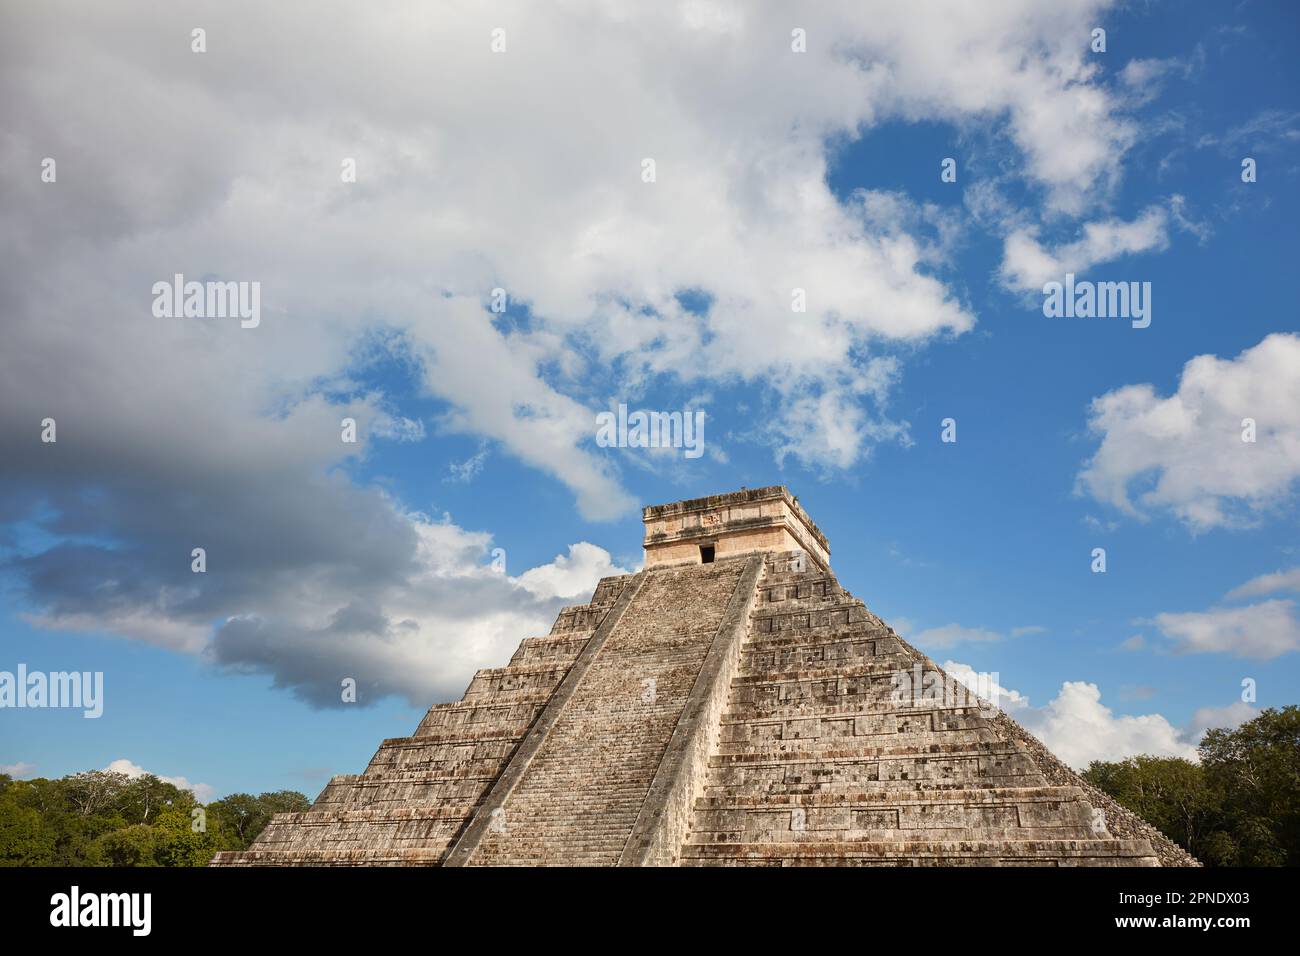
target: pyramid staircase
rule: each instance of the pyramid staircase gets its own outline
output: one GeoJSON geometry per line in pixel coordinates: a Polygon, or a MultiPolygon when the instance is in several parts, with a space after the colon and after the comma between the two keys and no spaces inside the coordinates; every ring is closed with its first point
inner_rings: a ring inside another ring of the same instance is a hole
{"type": "Polygon", "coordinates": [[[363,774],[334,777],[308,812],[278,814],[247,851],[217,853],[216,866],[536,865],[1135,866],[1199,864],[1170,840],[1085,782],[1005,714],[969,694],[899,694],[899,675],[925,673],[952,690],[953,681],[840,586],[829,569],[827,542],[785,488],[777,486],[646,509],[646,569],[636,574],[602,579],[589,604],[563,609],[548,636],[525,639],[506,667],[477,671],[461,701],[433,706],[410,737],[384,740],[363,774]]]}
{"type": "Polygon", "coordinates": [[[378,865],[437,865],[503,769],[582,651],[616,603],[630,577],[612,577],[601,580],[590,603],[562,609],[549,635],[524,639],[506,667],[478,670],[460,702],[432,705],[411,737],[385,739],[363,774],[334,776],[308,812],[277,814],[248,850],[217,853],[212,866],[378,865]]]}
{"type": "Polygon", "coordinates": [[[978,701],[896,700],[893,675],[921,666],[927,673],[942,672],[839,586],[829,571],[773,570],[771,559],[734,681],[701,796],[697,799],[680,862],[695,865],[1159,865],[1148,839],[1118,839],[1110,834],[1081,787],[1050,784],[1023,743],[1007,736],[978,701]]]}

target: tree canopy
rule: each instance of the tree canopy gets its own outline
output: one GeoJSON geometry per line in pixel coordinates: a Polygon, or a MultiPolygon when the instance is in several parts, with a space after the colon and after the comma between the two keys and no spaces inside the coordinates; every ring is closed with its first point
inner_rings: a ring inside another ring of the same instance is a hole
{"type": "Polygon", "coordinates": [[[1179,758],[1140,756],[1117,762],[1094,761],[1083,774],[1085,779],[1149,822],[1209,866],[1300,866],[1300,707],[1293,705],[1277,709],[1268,709],[1235,730],[1208,730],[1198,748],[1199,764],[1179,758]]]}
{"type": "Polygon", "coordinates": [[[118,772],[92,771],[54,779],[17,780],[0,773],[0,866],[205,866],[217,851],[246,849],[276,812],[305,811],[311,804],[303,794],[287,790],[256,795],[237,793],[203,806],[192,793],[147,774],[132,778],[118,772]]]}

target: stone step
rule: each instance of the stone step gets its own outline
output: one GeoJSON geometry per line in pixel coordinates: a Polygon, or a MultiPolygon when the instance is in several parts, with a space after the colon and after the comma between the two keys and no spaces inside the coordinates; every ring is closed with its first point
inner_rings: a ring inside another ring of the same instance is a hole
{"type": "Polygon", "coordinates": [[[1076,866],[1083,865],[1152,866],[1159,865],[1150,844],[1144,840],[1082,839],[1045,839],[1020,841],[951,840],[945,841],[877,841],[800,843],[782,842],[759,844],[687,844],[682,852],[684,866],[710,863],[756,865],[888,865],[896,866],[1021,865],[1076,866]]]}
{"type": "Polygon", "coordinates": [[[777,606],[815,607],[829,603],[842,604],[851,604],[852,600],[847,598],[832,574],[816,573],[785,580],[764,578],[756,589],[755,614],[761,614],[777,606]]]}
{"type": "Polygon", "coordinates": [[[703,566],[671,567],[649,572],[582,676],[555,722],[502,805],[507,834],[487,834],[468,859],[470,863],[567,862],[584,859],[615,863],[635,824],[657,769],[728,604],[746,566],[745,561],[725,561],[703,566]]]}
{"type": "Polygon", "coordinates": [[[583,631],[543,637],[531,637],[522,641],[510,659],[510,666],[556,662],[572,663],[590,640],[591,633],[583,631]]]}
{"type": "Polygon", "coordinates": [[[459,734],[493,734],[508,735],[518,728],[530,728],[549,697],[548,693],[529,697],[520,695],[515,701],[505,702],[481,701],[457,705],[457,709],[439,710],[435,708],[428,711],[411,738],[441,738],[459,734]]]}
{"type": "Polygon", "coordinates": [[[823,843],[829,841],[844,844],[859,842],[880,843],[911,841],[939,841],[964,839],[976,831],[980,839],[990,842],[1063,839],[1095,839],[1094,833],[1089,824],[1058,825],[1041,827],[1021,826],[1013,821],[1008,827],[978,821],[974,832],[970,824],[955,823],[949,826],[899,828],[888,824],[879,826],[865,825],[840,826],[801,830],[794,829],[787,816],[784,825],[763,829],[757,827],[744,829],[693,829],[687,837],[687,845],[757,845],[773,843],[823,843]]]}
{"type": "Polygon", "coordinates": [[[382,809],[368,808],[337,810],[312,810],[289,813],[278,813],[272,816],[271,825],[284,826],[292,825],[319,826],[341,823],[398,823],[416,821],[441,821],[461,819],[475,806],[471,803],[460,802],[436,806],[382,809]]]}
{"type": "Polygon", "coordinates": [[[729,791],[744,793],[802,792],[817,790],[838,792],[904,785],[920,789],[942,788],[955,789],[985,786],[1044,786],[1046,780],[1025,754],[991,754],[890,756],[881,758],[847,758],[821,757],[816,759],[726,763],[711,763],[705,783],[705,794],[710,796],[729,791]]]}
{"type": "Polygon", "coordinates": [[[722,810],[767,807],[790,809],[796,807],[817,808],[859,807],[874,808],[883,805],[915,805],[943,806],[951,804],[976,804],[983,805],[1045,803],[1065,803],[1087,799],[1081,787],[1047,785],[1035,787],[956,789],[937,791],[920,791],[906,788],[851,791],[840,793],[772,794],[737,794],[696,798],[695,807],[702,810],[722,810]]]}
{"type": "MultiPolygon", "coordinates": [[[[815,730],[821,735],[895,734],[933,730],[955,730],[995,722],[998,711],[992,708],[954,708],[944,705],[913,706],[867,697],[840,698],[824,697],[816,700],[773,701],[770,705],[752,701],[733,702],[722,720],[722,734],[757,736],[776,734],[776,724],[798,724],[816,721],[821,725],[815,730]]],[[[811,734],[813,727],[806,731],[795,725],[791,731],[811,734]]]]}
{"type": "Polygon", "coordinates": [[[589,636],[596,630],[613,605],[612,601],[610,604],[590,604],[567,606],[561,609],[549,635],[574,634],[584,632],[589,636]]]}
{"type": "Polygon", "coordinates": [[[269,850],[255,846],[246,851],[225,851],[217,853],[211,865],[218,866],[425,866],[437,865],[445,854],[446,848],[357,849],[269,850]]]}
{"type": "Polygon", "coordinates": [[[741,754],[765,755],[776,756],[787,753],[803,753],[812,756],[822,753],[842,753],[848,748],[874,748],[876,753],[913,751],[917,752],[938,746],[950,747],[957,744],[996,743],[1001,740],[992,729],[984,726],[936,731],[929,729],[908,733],[878,733],[868,736],[841,735],[814,737],[731,739],[725,738],[719,741],[714,752],[718,756],[741,754]]]}
{"type": "Polygon", "coordinates": [[[748,668],[733,679],[732,686],[733,696],[738,690],[748,687],[768,684],[807,683],[858,678],[868,678],[875,684],[882,684],[887,691],[895,689],[890,679],[901,670],[905,670],[911,665],[901,657],[893,655],[878,657],[873,655],[840,660],[823,661],[811,666],[796,668],[748,668]]]}
{"type": "Polygon", "coordinates": [[[764,842],[797,839],[915,839],[975,835],[982,839],[1046,837],[1098,838],[1097,816],[1079,787],[1038,787],[930,792],[891,789],[876,793],[815,794],[701,798],[696,801],[693,830],[704,842],[764,842]]]}
{"type": "Polygon", "coordinates": [[[418,750],[441,747],[458,747],[481,748],[488,745],[506,744],[513,746],[521,739],[531,725],[532,721],[515,723],[507,727],[503,726],[492,727],[471,725],[453,730],[433,732],[407,737],[386,738],[380,744],[380,750],[418,750]]]}
{"type": "MultiPolygon", "coordinates": [[[[758,750],[750,752],[712,753],[708,765],[716,768],[750,766],[781,765],[809,762],[852,762],[890,760],[915,761],[972,758],[999,758],[1026,757],[1025,751],[1014,743],[1000,740],[944,741],[907,744],[861,738],[836,738],[832,742],[835,746],[820,748],[812,746],[783,750],[758,750]]],[[[820,741],[790,741],[791,744],[805,743],[812,745],[820,741]]]]}
{"type": "Polygon", "coordinates": [[[760,673],[766,671],[798,671],[809,668],[842,666],[853,661],[886,661],[906,668],[911,666],[911,659],[900,641],[886,635],[805,632],[814,639],[800,641],[784,640],[748,644],[741,652],[741,672],[747,674],[760,673]]]}
{"type": "Polygon", "coordinates": [[[495,702],[515,701],[534,698],[540,694],[549,696],[568,672],[569,664],[524,665],[479,670],[474,676],[462,700],[473,702],[490,699],[495,702]]]}

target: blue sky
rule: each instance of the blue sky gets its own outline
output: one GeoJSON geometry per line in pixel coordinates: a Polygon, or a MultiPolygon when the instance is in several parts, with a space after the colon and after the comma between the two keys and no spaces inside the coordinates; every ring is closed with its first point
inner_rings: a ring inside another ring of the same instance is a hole
{"type": "Polygon", "coordinates": [[[1011,4],[943,28],[902,15],[700,3],[644,16],[636,31],[595,14],[545,25],[523,6],[454,7],[453,27],[388,24],[287,48],[299,9],[276,27],[243,6],[154,18],[142,3],[111,24],[90,13],[70,36],[39,12],[5,13],[15,98],[0,152],[17,200],[3,214],[6,349],[3,372],[0,669],[104,671],[105,716],[53,709],[0,712],[0,763],[21,776],[55,776],[124,761],[216,794],[289,788],[315,795],[331,773],[360,772],[381,738],[409,734],[429,703],[457,698],[476,666],[501,666],[521,638],[545,632],[560,605],[583,602],[599,577],[640,565],[640,506],[778,482],[789,486],[828,536],[839,581],[934,658],[998,674],[1015,714],[1072,764],[1146,751],[1190,755],[1200,730],[1298,699],[1300,347],[1296,289],[1300,116],[1297,10],[1288,4],[1076,4],[1048,13],[1011,4]],[[225,319],[153,320],[143,289],[173,274],[262,280],[265,311],[256,330],[225,319]],[[594,414],[617,406],[705,410],[705,456],[596,446],[594,414]],[[1042,283],[1068,270],[1090,280],[1150,282],[1153,320],[1044,318],[1042,283]],[[282,64],[325,78],[330,63],[373,63],[378,73],[310,93],[282,64]],[[422,31],[455,62],[432,66],[402,34],[422,31]],[[360,706],[330,699],[340,675],[359,678],[360,706]],[[189,547],[206,545],[210,569],[198,583],[189,570],[189,547]],[[337,442],[341,416],[361,422],[359,447],[337,442]],[[357,184],[338,183],[339,156],[359,156],[357,184]],[[808,22],[809,52],[788,51],[790,28],[808,22]],[[509,51],[493,60],[487,37],[504,23],[509,51]],[[786,288],[805,287],[810,311],[791,313],[786,288]],[[94,79],[88,101],[53,78],[94,79]],[[55,446],[36,440],[46,414],[59,421],[55,446]],[[192,54],[189,29],[202,21],[211,47],[192,54]],[[39,182],[43,156],[59,158],[57,183],[39,182]],[[496,286],[511,293],[504,316],[486,307],[496,286]],[[1255,445],[1237,436],[1244,416],[1259,421],[1255,445]],[[658,160],[656,183],[638,177],[645,155],[658,160]],[[1106,28],[1105,53],[1088,49],[1094,26],[1106,28]],[[940,181],[943,158],[957,159],[957,182],[940,181]],[[1242,158],[1257,160],[1257,182],[1242,182],[1242,158]],[[946,417],[957,420],[957,442],[939,441],[946,417]],[[490,569],[492,548],[505,549],[505,576],[490,569]],[[1106,574],[1089,570],[1097,547],[1106,549],[1106,574]],[[77,56],[103,35],[100,58],[77,56]]]}

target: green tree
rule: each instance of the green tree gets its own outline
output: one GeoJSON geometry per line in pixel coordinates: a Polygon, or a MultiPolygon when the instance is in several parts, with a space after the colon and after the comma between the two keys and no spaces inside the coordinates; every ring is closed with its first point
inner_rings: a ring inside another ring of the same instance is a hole
{"type": "Polygon", "coordinates": [[[1260,715],[1235,730],[1209,730],[1198,747],[1206,779],[1220,797],[1223,807],[1223,829],[1236,849],[1235,864],[1249,866],[1300,865],[1300,707],[1293,705],[1278,709],[1265,709],[1260,715]]]}
{"type": "Polygon", "coordinates": [[[310,801],[300,792],[283,790],[263,793],[256,797],[246,793],[234,794],[208,805],[209,818],[215,817],[236,836],[240,849],[247,848],[266,826],[274,814],[285,812],[302,812],[310,808],[310,801]]]}
{"type": "Polygon", "coordinates": [[[1189,760],[1144,755],[1113,763],[1093,762],[1083,774],[1084,778],[1136,813],[1190,852],[1199,856],[1202,838],[1213,832],[1219,817],[1218,799],[1207,784],[1202,768],[1189,760]]]}
{"type": "Polygon", "coordinates": [[[56,779],[15,780],[0,774],[0,865],[17,866],[198,866],[207,864],[216,851],[246,848],[276,812],[304,810],[311,804],[303,794],[291,791],[234,795],[203,808],[191,793],[148,774],[133,779],[119,773],[93,771],[56,779]]]}
{"type": "Polygon", "coordinates": [[[1268,709],[1238,728],[1208,730],[1199,747],[1199,765],[1182,759],[1141,756],[1118,762],[1093,762],[1082,776],[1153,825],[1208,864],[1227,866],[1300,866],[1300,707],[1292,705],[1279,709],[1268,709]]]}
{"type": "Polygon", "coordinates": [[[36,810],[21,805],[11,797],[7,791],[0,791],[0,866],[33,866],[52,865],[55,861],[55,841],[53,831],[44,826],[40,815],[36,810]]]}
{"type": "Polygon", "coordinates": [[[146,867],[158,865],[156,858],[158,834],[155,828],[144,824],[135,824],[107,832],[96,838],[87,849],[86,858],[90,865],[113,867],[146,867]]]}

